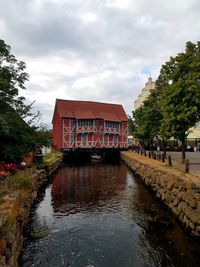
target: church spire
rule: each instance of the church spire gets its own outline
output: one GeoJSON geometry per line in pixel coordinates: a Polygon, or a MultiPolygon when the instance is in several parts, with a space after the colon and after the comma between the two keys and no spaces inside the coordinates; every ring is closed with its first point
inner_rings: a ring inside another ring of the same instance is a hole
{"type": "Polygon", "coordinates": [[[149,82],[152,82],[151,71],[148,79],[149,82]]]}

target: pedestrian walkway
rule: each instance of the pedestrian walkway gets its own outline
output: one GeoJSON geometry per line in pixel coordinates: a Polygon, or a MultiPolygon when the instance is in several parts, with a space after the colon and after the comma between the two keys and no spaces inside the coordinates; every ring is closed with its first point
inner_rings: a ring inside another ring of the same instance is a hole
{"type": "MultiPolygon", "coordinates": [[[[200,152],[186,152],[186,159],[189,159],[190,163],[189,168],[189,173],[194,174],[192,175],[200,176],[200,152]]],[[[169,151],[168,153],[167,151],[167,159],[169,154],[170,155],[172,160],[172,165],[177,168],[184,171],[185,169],[185,164],[182,163],[182,153],[180,152],[173,152],[169,151]]]]}

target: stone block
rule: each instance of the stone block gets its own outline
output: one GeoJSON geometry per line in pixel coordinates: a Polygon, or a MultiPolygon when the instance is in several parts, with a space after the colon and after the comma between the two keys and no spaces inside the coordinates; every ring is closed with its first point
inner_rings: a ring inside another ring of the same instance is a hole
{"type": "Polygon", "coordinates": [[[196,210],[192,209],[189,205],[185,210],[186,211],[184,211],[186,215],[192,222],[192,223],[196,224],[200,224],[200,212],[199,212],[195,209],[196,210]]]}
{"type": "Polygon", "coordinates": [[[192,197],[191,193],[190,196],[188,193],[184,198],[185,202],[189,203],[187,204],[191,206],[194,205],[192,206],[197,207],[197,205],[196,200],[192,197]]]}
{"type": "Polygon", "coordinates": [[[187,189],[185,186],[181,185],[180,184],[178,188],[179,192],[182,191],[186,191],[187,189]]]}
{"type": "Polygon", "coordinates": [[[174,199],[173,205],[177,207],[181,200],[179,198],[175,198],[175,201],[174,199]]]}
{"type": "Polygon", "coordinates": [[[173,190],[171,189],[175,186],[174,185],[173,181],[169,181],[167,184],[167,189],[169,190],[173,190]]]}
{"type": "Polygon", "coordinates": [[[173,214],[174,214],[178,217],[179,216],[181,212],[176,208],[178,207],[173,207],[172,210],[173,214]]]}
{"type": "Polygon", "coordinates": [[[156,195],[158,198],[161,198],[161,196],[160,192],[157,192],[156,195]]]}
{"type": "Polygon", "coordinates": [[[200,233],[200,225],[197,225],[196,227],[196,231],[199,235],[200,233]]]}
{"type": "Polygon", "coordinates": [[[182,210],[185,214],[186,209],[187,210],[189,206],[186,202],[183,202],[182,206],[182,210]]]}
{"type": "Polygon", "coordinates": [[[192,189],[195,190],[199,190],[200,192],[200,183],[192,183],[192,189]]]}
{"type": "Polygon", "coordinates": [[[186,227],[190,229],[191,230],[195,230],[195,224],[188,219],[186,223],[186,227]]]}
{"type": "Polygon", "coordinates": [[[178,192],[179,193],[178,189],[174,188],[171,190],[171,191],[174,196],[177,196],[178,192]]]}
{"type": "Polygon", "coordinates": [[[160,195],[161,193],[161,199],[164,200],[165,200],[166,192],[165,194],[164,190],[161,190],[160,195]]]}
{"type": "Polygon", "coordinates": [[[12,233],[10,232],[6,234],[5,238],[7,242],[8,245],[12,245],[15,240],[15,235],[12,233]]]}
{"type": "Polygon", "coordinates": [[[197,208],[197,204],[198,204],[197,200],[196,200],[193,198],[191,198],[190,205],[193,209],[196,209],[197,208]]]}
{"type": "Polygon", "coordinates": [[[5,255],[5,251],[7,244],[6,240],[4,238],[0,238],[0,255],[5,255]]]}
{"type": "Polygon", "coordinates": [[[197,209],[199,213],[200,211],[200,201],[197,201],[197,209]]]}
{"type": "Polygon", "coordinates": [[[170,204],[171,203],[173,202],[173,198],[171,194],[168,192],[165,194],[166,203],[170,204]]]}
{"type": "Polygon", "coordinates": [[[12,252],[10,248],[6,247],[5,252],[6,260],[8,261],[12,256],[12,252]]]}
{"type": "Polygon", "coordinates": [[[184,199],[184,192],[180,191],[182,192],[178,192],[177,197],[177,199],[181,200],[184,199]]]}
{"type": "Polygon", "coordinates": [[[4,256],[0,256],[0,266],[3,266],[1,267],[6,266],[6,257],[4,256]]]}
{"type": "Polygon", "coordinates": [[[179,215],[179,219],[182,223],[183,222],[184,214],[182,211],[179,215]]]}
{"type": "MultiPolygon", "coordinates": [[[[183,210],[185,203],[184,201],[181,201],[178,205],[177,209],[180,211],[184,211],[183,210]]],[[[187,204],[186,203],[186,205],[187,205],[187,204]]]]}

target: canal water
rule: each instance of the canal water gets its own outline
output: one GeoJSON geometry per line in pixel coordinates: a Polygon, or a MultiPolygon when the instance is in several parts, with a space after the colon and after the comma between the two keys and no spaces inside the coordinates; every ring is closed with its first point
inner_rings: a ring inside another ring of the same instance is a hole
{"type": "Polygon", "coordinates": [[[87,266],[102,267],[140,267],[157,266],[161,267],[170,266],[184,267],[199,266],[200,258],[200,245],[186,235],[163,205],[156,199],[154,195],[143,183],[139,178],[135,177],[125,164],[121,162],[116,164],[95,162],[89,164],[79,165],[65,165],[59,169],[46,189],[42,192],[39,200],[31,211],[30,220],[26,229],[24,246],[19,265],[23,267],[39,266],[51,267],[68,266],[83,267],[87,266]]]}

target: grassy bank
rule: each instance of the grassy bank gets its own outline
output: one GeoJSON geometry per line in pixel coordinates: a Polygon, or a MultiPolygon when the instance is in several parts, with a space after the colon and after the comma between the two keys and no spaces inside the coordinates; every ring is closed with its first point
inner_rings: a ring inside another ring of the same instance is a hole
{"type": "Polygon", "coordinates": [[[49,153],[45,155],[44,155],[41,165],[42,168],[48,167],[52,165],[57,159],[61,157],[62,153],[60,151],[56,150],[52,150],[51,153],[49,153]]]}
{"type": "Polygon", "coordinates": [[[59,166],[62,159],[62,152],[52,150],[52,152],[44,156],[41,163],[41,169],[36,169],[35,165],[30,168],[26,168],[23,170],[17,170],[16,174],[8,177],[3,181],[1,181],[0,188],[0,266],[4,267],[11,266],[17,266],[17,262],[23,245],[23,228],[28,223],[29,213],[32,203],[36,199],[40,186],[44,184],[52,174],[59,166]]]}

